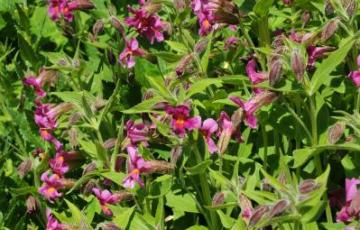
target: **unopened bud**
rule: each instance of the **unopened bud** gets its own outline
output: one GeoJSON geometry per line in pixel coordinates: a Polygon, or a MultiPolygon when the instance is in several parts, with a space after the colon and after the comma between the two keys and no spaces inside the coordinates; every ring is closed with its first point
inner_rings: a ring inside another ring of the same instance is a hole
{"type": "Polygon", "coordinates": [[[111,138],[107,140],[103,143],[103,147],[106,149],[110,149],[113,148],[116,144],[116,138],[111,138]]]}
{"type": "Polygon", "coordinates": [[[150,1],[146,2],[142,8],[143,9],[150,15],[155,13],[159,11],[161,8],[161,4],[159,3],[154,2],[156,1],[150,1]]]}
{"type": "Polygon", "coordinates": [[[18,173],[21,179],[25,177],[24,176],[28,174],[28,173],[32,168],[32,161],[29,159],[27,159],[23,161],[18,167],[18,173]]]}
{"type": "Polygon", "coordinates": [[[224,202],[224,200],[225,196],[223,192],[219,192],[215,194],[212,200],[212,206],[218,206],[223,204],[224,202]]]}
{"type": "Polygon", "coordinates": [[[325,26],[321,34],[321,40],[324,42],[328,40],[336,31],[338,27],[338,24],[339,20],[337,19],[332,19],[334,20],[330,20],[325,26]]]}
{"type": "Polygon", "coordinates": [[[40,206],[39,201],[37,199],[30,195],[27,199],[26,201],[27,213],[34,213],[40,206]]]}
{"type": "Polygon", "coordinates": [[[346,11],[349,17],[352,17],[356,11],[358,6],[358,2],[355,0],[342,0],[342,3],[343,7],[346,11]]]}
{"type": "Polygon", "coordinates": [[[98,111],[102,109],[104,106],[105,108],[105,106],[107,102],[106,100],[100,98],[96,98],[96,99],[93,105],[95,110],[98,111]]]}
{"type": "Polygon", "coordinates": [[[274,57],[270,64],[269,81],[270,85],[272,86],[276,84],[281,78],[282,74],[282,64],[281,59],[280,59],[276,57],[275,59],[274,57]]]}
{"type": "Polygon", "coordinates": [[[277,202],[271,209],[269,215],[270,218],[280,215],[289,207],[289,201],[285,200],[281,200],[277,202]]]}
{"type": "Polygon", "coordinates": [[[240,126],[241,123],[244,117],[244,110],[241,108],[238,109],[233,113],[231,117],[231,121],[233,125],[235,128],[235,129],[240,126]]]}
{"type": "Polygon", "coordinates": [[[174,165],[165,161],[163,161],[151,160],[147,162],[147,164],[149,168],[147,171],[147,173],[151,174],[152,173],[156,173],[167,174],[172,172],[174,168],[174,165]]]}
{"type": "Polygon", "coordinates": [[[82,187],[81,192],[86,195],[92,194],[92,192],[93,188],[97,187],[96,183],[92,180],[89,181],[82,187]]]}
{"type": "Polygon", "coordinates": [[[104,24],[102,20],[100,19],[98,20],[97,20],[95,24],[93,26],[92,30],[95,37],[99,34],[103,32],[104,28],[104,24]]]}
{"type": "Polygon", "coordinates": [[[91,1],[87,0],[75,0],[76,5],[76,9],[81,10],[93,9],[95,7],[94,5],[91,1]]]}
{"type": "Polygon", "coordinates": [[[309,21],[311,17],[311,15],[309,11],[304,11],[304,14],[303,12],[302,17],[303,25],[306,25],[309,21]]]}
{"type": "Polygon", "coordinates": [[[330,127],[330,128],[328,132],[328,143],[333,144],[337,143],[342,136],[344,132],[345,128],[345,124],[341,122],[339,122],[330,127]]]}
{"type": "Polygon", "coordinates": [[[287,183],[286,174],[283,172],[281,172],[278,177],[278,180],[281,184],[286,185],[287,183]]]}
{"type": "Polygon", "coordinates": [[[71,146],[74,149],[77,145],[78,147],[77,134],[78,136],[77,129],[73,128],[72,128],[69,131],[69,142],[71,146]]]}
{"type": "Polygon", "coordinates": [[[218,150],[220,154],[223,154],[226,150],[227,149],[231,139],[232,133],[233,133],[232,130],[227,131],[229,132],[221,132],[221,134],[220,136],[217,144],[218,150]]]}
{"type": "Polygon", "coordinates": [[[269,193],[272,189],[272,187],[269,182],[265,179],[263,179],[261,185],[263,191],[268,191],[269,193]]]}
{"type": "Polygon", "coordinates": [[[250,218],[249,222],[249,226],[254,226],[269,212],[270,208],[268,206],[264,205],[260,205],[254,210],[252,216],[250,218]]]}
{"type": "Polygon", "coordinates": [[[77,112],[73,113],[73,114],[69,116],[69,124],[70,126],[75,124],[79,121],[82,116],[81,113],[77,112]]]}
{"type": "Polygon", "coordinates": [[[184,75],[184,73],[189,72],[190,72],[192,67],[192,63],[194,59],[194,58],[193,54],[189,54],[185,56],[180,60],[180,61],[178,65],[175,70],[178,77],[184,75]]]}
{"type": "Polygon", "coordinates": [[[118,30],[121,34],[124,34],[125,32],[124,28],[121,23],[115,16],[111,16],[110,20],[113,27],[118,30]]]}
{"type": "Polygon", "coordinates": [[[334,9],[330,1],[331,0],[326,0],[325,5],[325,11],[326,15],[330,15],[334,13],[334,9]]]}
{"type": "Polygon", "coordinates": [[[303,56],[298,49],[294,49],[292,52],[291,57],[291,67],[296,77],[296,79],[300,82],[302,82],[305,71],[306,66],[305,61],[303,56]]]}
{"type": "Polygon", "coordinates": [[[246,220],[247,221],[249,220],[253,213],[253,208],[251,202],[245,195],[241,193],[239,196],[239,203],[241,210],[241,214],[242,218],[246,220]]]}
{"type": "Polygon", "coordinates": [[[224,0],[209,0],[208,6],[211,11],[213,12],[215,21],[219,23],[223,23],[231,25],[237,25],[239,22],[239,12],[236,6],[232,1],[224,0]]]}
{"type": "Polygon", "coordinates": [[[176,146],[173,148],[172,149],[170,154],[171,158],[171,162],[172,164],[176,164],[176,163],[178,159],[181,155],[183,150],[182,146],[176,146]]]}
{"type": "Polygon", "coordinates": [[[201,39],[195,44],[194,51],[199,54],[200,54],[205,51],[206,48],[208,44],[208,40],[206,37],[201,39]]]}
{"type": "Polygon", "coordinates": [[[107,222],[100,225],[103,227],[100,229],[107,230],[122,230],[113,223],[111,222],[107,222]]]}
{"type": "Polygon", "coordinates": [[[314,180],[312,179],[307,179],[303,181],[302,181],[299,186],[299,192],[302,194],[306,194],[318,189],[320,186],[321,185],[314,180]]]}
{"type": "Polygon", "coordinates": [[[182,11],[186,8],[186,4],[185,0],[173,0],[175,7],[175,8],[181,12],[182,11]]]}
{"type": "Polygon", "coordinates": [[[85,175],[96,170],[97,167],[95,162],[93,162],[89,164],[84,168],[83,173],[83,175],[85,175]]]}

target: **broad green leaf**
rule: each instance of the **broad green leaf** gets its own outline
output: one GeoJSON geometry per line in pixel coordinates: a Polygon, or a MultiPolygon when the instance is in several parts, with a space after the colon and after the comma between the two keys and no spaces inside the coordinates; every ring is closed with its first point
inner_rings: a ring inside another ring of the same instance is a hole
{"type": "Polygon", "coordinates": [[[151,112],[153,111],[153,107],[158,103],[163,102],[164,100],[163,98],[159,96],[156,96],[150,99],[146,100],[145,100],[131,108],[123,111],[121,112],[127,114],[140,113],[151,112]]]}
{"type": "Polygon", "coordinates": [[[341,41],[338,49],[330,54],[317,68],[313,76],[312,76],[310,88],[308,92],[310,96],[314,95],[318,90],[323,83],[329,81],[330,75],[332,71],[334,71],[337,66],[344,60],[348,53],[353,47],[355,40],[353,37],[349,37],[341,41]]]}
{"type": "Polygon", "coordinates": [[[203,72],[206,73],[208,68],[209,60],[211,52],[211,48],[212,44],[213,33],[212,33],[208,36],[208,40],[207,47],[205,52],[201,58],[201,67],[203,72]]]}
{"type": "Polygon", "coordinates": [[[207,79],[202,79],[194,82],[189,89],[186,95],[187,98],[189,98],[195,94],[200,93],[204,93],[205,89],[211,85],[217,84],[215,85],[221,85],[222,81],[221,79],[215,78],[205,78],[207,79]]]}
{"type": "Polygon", "coordinates": [[[166,205],[172,208],[183,211],[184,212],[198,213],[199,212],[196,206],[196,204],[194,200],[191,196],[190,194],[178,195],[176,195],[172,193],[168,193],[166,196],[166,205]]]}
{"type": "Polygon", "coordinates": [[[120,213],[114,212],[115,215],[115,219],[114,217],[113,221],[116,225],[122,229],[125,229],[127,226],[135,209],[135,206],[134,206],[130,208],[124,208],[120,213]]]}
{"type": "Polygon", "coordinates": [[[215,211],[217,212],[220,218],[222,225],[226,228],[231,228],[234,224],[235,220],[229,216],[225,214],[220,210],[215,211]]]}
{"type": "Polygon", "coordinates": [[[204,226],[200,225],[196,225],[192,226],[186,229],[187,230],[208,230],[208,228],[204,226]]]}
{"type": "Polygon", "coordinates": [[[255,5],[253,9],[253,10],[258,16],[262,17],[266,15],[273,4],[274,0],[258,0],[255,5]]]}
{"type": "Polygon", "coordinates": [[[211,165],[212,161],[213,160],[206,160],[201,162],[197,165],[189,168],[186,168],[186,169],[190,175],[195,175],[204,173],[209,167],[211,165]]]}
{"type": "Polygon", "coordinates": [[[173,50],[178,52],[182,54],[184,54],[188,53],[188,51],[187,47],[183,44],[178,42],[172,41],[165,41],[170,47],[173,50]]]}
{"type": "Polygon", "coordinates": [[[123,179],[127,176],[124,173],[120,172],[103,172],[105,173],[101,173],[101,177],[102,176],[108,179],[121,186],[122,186],[123,182],[123,179]]]}

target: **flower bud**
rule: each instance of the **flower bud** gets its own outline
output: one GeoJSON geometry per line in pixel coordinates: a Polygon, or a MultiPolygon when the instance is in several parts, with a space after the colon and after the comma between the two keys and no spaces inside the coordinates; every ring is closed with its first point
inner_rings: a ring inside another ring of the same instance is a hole
{"type": "Polygon", "coordinates": [[[69,121],[68,121],[70,126],[75,124],[79,121],[82,116],[81,113],[77,112],[73,113],[73,114],[69,116],[69,121]]]}
{"type": "Polygon", "coordinates": [[[244,110],[241,108],[238,109],[233,113],[231,117],[231,121],[234,127],[236,128],[238,128],[236,127],[241,128],[239,127],[242,121],[244,118],[244,110]]]}
{"type": "Polygon", "coordinates": [[[352,17],[356,11],[356,10],[358,6],[358,2],[357,4],[356,0],[342,0],[342,3],[343,7],[346,11],[349,17],[352,17]]]}
{"type": "Polygon", "coordinates": [[[306,25],[309,21],[311,17],[311,15],[309,11],[304,11],[304,14],[303,12],[301,19],[302,17],[303,25],[306,25]]]}
{"type": "Polygon", "coordinates": [[[99,34],[103,32],[104,30],[104,24],[102,20],[100,19],[98,20],[97,20],[95,24],[93,26],[92,30],[95,37],[99,34]]]}
{"type": "Polygon", "coordinates": [[[93,3],[91,1],[87,0],[76,0],[74,1],[76,5],[76,9],[81,10],[93,9],[95,7],[93,3]]]}
{"type": "Polygon", "coordinates": [[[292,53],[291,54],[291,67],[296,77],[299,82],[302,82],[305,71],[306,66],[304,57],[303,56],[298,49],[293,49],[292,53]]]}
{"type": "Polygon", "coordinates": [[[85,175],[96,170],[97,168],[96,164],[97,163],[93,162],[89,164],[84,168],[82,176],[83,175],[85,175]]]}
{"type": "Polygon", "coordinates": [[[279,173],[279,174],[278,178],[277,178],[280,183],[284,185],[288,184],[287,183],[287,181],[286,174],[283,172],[279,173]]]}
{"type": "Polygon", "coordinates": [[[345,124],[341,122],[337,122],[337,123],[330,127],[328,133],[328,143],[333,144],[337,143],[342,136],[344,132],[345,128],[345,124]]]}
{"type": "Polygon", "coordinates": [[[272,187],[271,184],[267,181],[269,180],[263,179],[261,185],[263,191],[268,191],[269,193],[272,189],[272,187]]]}
{"type": "Polygon", "coordinates": [[[198,54],[202,54],[200,53],[204,52],[207,47],[208,43],[209,42],[207,38],[206,37],[201,39],[195,44],[194,51],[198,54]]]}
{"type": "Polygon", "coordinates": [[[176,146],[173,148],[172,149],[170,154],[171,158],[171,162],[172,164],[176,164],[176,163],[178,159],[181,155],[183,150],[182,147],[183,146],[176,146]]]}
{"type": "Polygon", "coordinates": [[[31,159],[27,159],[23,161],[18,167],[18,173],[21,179],[25,177],[24,176],[28,174],[28,173],[32,168],[32,163],[31,159]]]}
{"type": "Polygon", "coordinates": [[[215,194],[212,200],[212,206],[218,206],[223,204],[224,203],[224,199],[225,197],[223,192],[219,192],[215,194]]]}
{"type": "Polygon", "coordinates": [[[103,147],[106,149],[110,149],[113,148],[116,144],[116,138],[111,138],[107,140],[103,143],[103,147]]]}
{"type": "Polygon", "coordinates": [[[351,201],[350,206],[348,210],[349,214],[353,216],[360,217],[360,191],[357,191],[356,195],[354,197],[351,201]]]}
{"type": "Polygon", "coordinates": [[[334,20],[330,20],[325,26],[321,34],[321,40],[324,42],[328,40],[328,39],[332,37],[332,36],[336,31],[338,27],[338,24],[339,20],[337,19],[332,19],[334,20]]]}
{"type": "Polygon", "coordinates": [[[100,229],[107,230],[122,230],[113,223],[111,222],[105,222],[107,223],[103,223],[101,226],[103,227],[100,229]]]}
{"type": "Polygon", "coordinates": [[[115,16],[111,16],[110,21],[113,27],[118,30],[121,34],[125,34],[125,32],[124,28],[121,23],[115,16]]]}
{"type": "Polygon", "coordinates": [[[149,15],[155,14],[157,12],[161,9],[161,4],[154,1],[148,1],[143,5],[142,9],[146,11],[149,15]]]}
{"type": "Polygon", "coordinates": [[[184,75],[184,73],[189,72],[191,72],[192,67],[192,63],[194,59],[194,58],[193,54],[189,54],[185,56],[180,60],[180,61],[178,65],[175,70],[178,77],[184,75]]]}
{"type": "Polygon", "coordinates": [[[186,4],[185,0],[173,0],[173,1],[175,8],[181,12],[186,8],[186,4]]]}
{"type": "Polygon", "coordinates": [[[165,161],[149,160],[151,161],[147,161],[147,165],[149,168],[147,171],[147,173],[152,174],[150,173],[155,173],[168,174],[172,172],[174,168],[174,165],[165,161]]]}
{"type": "Polygon", "coordinates": [[[78,136],[77,129],[73,128],[72,128],[69,131],[69,142],[71,146],[74,149],[77,145],[78,147],[77,134],[78,136]]]}
{"type": "Polygon", "coordinates": [[[277,202],[271,209],[269,215],[270,218],[280,215],[289,207],[289,201],[285,200],[281,200],[277,202]]]}
{"type": "Polygon", "coordinates": [[[236,6],[232,1],[226,0],[209,0],[208,5],[208,9],[213,12],[214,18],[217,23],[225,23],[231,25],[237,25],[239,22],[239,12],[236,6]]]}
{"type": "Polygon", "coordinates": [[[241,214],[242,218],[246,221],[248,221],[252,215],[253,211],[253,208],[251,202],[245,195],[241,193],[239,196],[239,204],[241,208],[241,214]]]}
{"type": "Polygon", "coordinates": [[[280,58],[276,57],[273,57],[270,64],[269,81],[270,85],[272,86],[276,84],[281,78],[282,74],[282,63],[280,58]]]}
{"type": "Polygon", "coordinates": [[[249,222],[249,226],[254,226],[269,212],[270,208],[268,206],[264,205],[260,205],[254,210],[252,216],[250,218],[249,222]]]}
{"type": "Polygon", "coordinates": [[[96,98],[96,99],[93,105],[94,109],[94,110],[98,111],[105,107],[105,106],[107,103],[107,101],[103,99],[99,98],[96,98]]]}
{"type": "Polygon", "coordinates": [[[313,191],[318,189],[320,186],[321,185],[314,180],[312,179],[307,179],[303,181],[302,181],[299,186],[299,188],[298,188],[300,193],[303,194],[307,194],[313,191]]]}
{"type": "Polygon", "coordinates": [[[38,200],[31,195],[27,198],[26,202],[27,212],[28,213],[33,213],[37,211],[37,210],[40,206],[40,204],[38,200]]]}
{"type": "Polygon", "coordinates": [[[82,187],[81,192],[86,195],[92,194],[93,187],[94,188],[96,187],[96,183],[92,180],[89,181],[82,187]]]}

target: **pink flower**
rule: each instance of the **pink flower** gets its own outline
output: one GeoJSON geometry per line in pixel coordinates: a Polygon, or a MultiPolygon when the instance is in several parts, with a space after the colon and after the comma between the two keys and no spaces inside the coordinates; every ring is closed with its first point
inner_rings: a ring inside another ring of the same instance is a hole
{"type": "Polygon", "coordinates": [[[63,146],[61,142],[52,135],[52,130],[49,130],[45,128],[40,128],[39,131],[40,135],[42,138],[44,140],[50,143],[54,144],[56,150],[59,151],[61,150],[63,146]]]}
{"type": "Polygon", "coordinates": [[[127,188],[134,188],[135,184],[136,183],[138,183],[141,187],[145,186],[140,176],[141,173],[146,172],[149,170],[149,166],[145,160],[140,156],[139,156],[137,152],[137,148],[132,146],[127,146],[127,151],[129,156],[128,161],[128,176],[124,179],[123,184],[123,186],[127,188]]]}
{"type": "Polygon", "coordinates": [[[62,152],[57,152],[55,157],[54,158],[49,160],[49,164],[53,172],[60,175],[64,175],[65,173],[69,171],[69,166],[65,161],[65,153],[61,151],[62,152]]]}
{"type": "Polygon", "coordinates": [[[292,0],[283,0],[283,3],[286,5],[290,5],[292,2],[292,0]]]}
{"type": "Polygon", "coordinates": [[[345,181],[346,201],[346,202],[342,209],[337,214],[336,218],[337,222],[349,222],[355,216],[353,215],[358,215],[357,213],[353,213],[352,211],[351,204],[356,195],[357,195],[358,191],[357,187],[360,183],[360,179],[353,178],[351,179],[346,179],[345,181]]]}
{"type": "Polygon", "coordinates": [[[136,144],[141,143],[145,146],[149,145],[148,144],[149,137],[148,136],[148,128],[142,123],[135,124],[134,121],[130,120],[128,120],[126,124],[127,137],[130,139],[131,145],[135,146],[136,144]]]}
{"type": "Polygon", "coordinates": [[[46,96],[46,93],[44,89],[43,88],[46,84],[53,83],[56,79],[56,72],[52,70],[48,70],[42,69],[38,77],[32,76],[30,76],[24,79],[23,82],[24,84],[28,86],[32,86],[35,90],[36,93],[39,98],[42,98],[46,96]]]}
{"type": "Polygon", "coordinates": [[[74,14],[73,16],[73,11],[78,7],[76,2],[75,1],[71,2],[68,2],[68,0],[48,0],[49,4],[48,13],[51,19],[55,21],[59,20],[62,17],[66,20],[70,22],[73,20],[74,14]]]}
{"type": "Polygon", "coordinates": [[[257,119],[255,113],[263,106],[271,103],[277,97],[275,93],[268,91],[264,91],[259,94],[255,95],[254,97],[249,100],[245,102],[241,99],[237,97],[233,96],[230,96],[230,100],[231,100],[236,104],[240,106],[244,111],[245,119],[245,123],[251,128],[256,128],[257,126],[257,119]]]}
{"type": "MultiPolygon", "coordinates": [[[[252,84],[255,85],[265,81],[268,79],[268,74],[264,72],[257,72],[256,67],[256,62],[254,59],[250,59],[247,64],[246,67],[246,72],[252,84]]],[[[263,90],[259,88],[254,88],[253,90],[255,94],[258,94],[262,92],[263,90]]]]}
{"type": "Polygon", "coordinates": [[[203,135],[208,146],[209,152],[212,154],[218,151],[217,147],[213,140],[212,141],[211,135],[217,131],[218,130],[218,126],[217,122],[213,119],[209,118],[204,121],[201,128],[200,127],[200,131],[203,135]]]}
{"type": "Polygon", "coordinates": [[[65,230],[67,229],[64,225],[60,223],[52,216],[51,211],[51,210],[47,208],[46,211],[47,221],[46,230],[65,230]]]}
{"type": "Polygon", "coordinates": [[[62,196],[62,193],[58,192],[58,190],[63,188],[64,187],[62,179],[58,174],[52,174],[49,178],[49,171],[45,171],[41,176],[41,181],[43,181],[44,182],[42,186],[39,189],[39,193],[41,194],[48,200],[52,203],[57,198],[62,196]]]}
{"type": "Polygon", "coordinates": [[[146,53],[139,47],[138,41],[134,38],[130,39],[132,40],[126,42],[126,46],[125,48],[120,55],[119,58],[120,63],[125,66],[129,69],[135,66],[135,61],[134,57],[138,56],[142,56],[146,53]]]}
{"type": "Polygon", "coordinates": [[[61,104],[55,106],[50,104],[38,104],[35,110],[35,123],[41,128],[52,130],[56,128],[57,126],[57,120],[60,115],[72,109],[73,105],[69,103],[59,103],[61,104]]]}
{"type": "Polygon", "coordinates": [[[308,68],[313,68],[315,67],[315,63],[317,59],[324,57],[326,54],[327,53],[334,50],[334,49],[335,48],[326,46],[324,47],[317,47],[313,45],[311,45],[307,47],[308,59],[308,68]]]}
{"type": "Polygon", "coordinates": [[[200,27],[199,33],[202,37],[210,33],[213,29],[214,23],[215,25],[214,16],[211,10],[209,10],[208,5],[208,0],[193,0],[191,4],[191,6],[198,19],[200,27]]]}
{"type": "Polygon", "coordinates": [[[353,83],[356,87],[360,87],[360,54],[357,58],[357,64],[359,69],[357,70],[351,71],[348,76],[350,77],[353,83]]]}
{"type": "Polygon", "coordinates": [[[97,188],[93,188],[92,190],[95,195],[99,201],[103,212],[104,212],[104,214],[108,216],[112,216],[113,213],[112,212],[108,206],[108,204],[114,204],[118,202],[119,201],[118,196],[112,194],[110,191],[106,190],[106,189],[101,191],[101,190],[97,188]]]}
{"type": "Polygon", "coordinates": [[[174,107],[170,106],[166,106],[165,110],[167,114],[171,115],[172,116],[171,125],[173,132],[177,135],[181,137],[185,137],[186,130],[190,130],[197,129],[201,126],[201,120],[200,116],[196,116],[192,118],[188,117],[190,116],[190,110],[188,106],[184,105],[174,107]]]}
{"type": "Polygon", "coordinates": [[[224,47],[225,50],[229,50],[235,48],[239,45],[239,39],[236,37],[232,36],[228,38],[227,38],[225,42],[224,47]]]}
{"type": "Polygon", "coordinates": [[[134,15],[131,17],[126,18],[125,21],[128,25],[134,27],[137,31],[138,33],[143,35],[147,37],[151,44],[153,44],[156,38],[157,43],[158,42],[162,42],[164,39],[163,32],[165,28],[165,24],[161,21],[160,17],[154,14],[149,14],[144,7],[136,10],[128,6],[128,10],[134,15]]]}

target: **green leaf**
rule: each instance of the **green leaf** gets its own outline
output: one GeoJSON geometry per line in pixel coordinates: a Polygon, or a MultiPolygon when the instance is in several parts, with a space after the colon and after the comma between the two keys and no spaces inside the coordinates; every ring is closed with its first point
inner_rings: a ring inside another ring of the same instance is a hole
{"type": "Polygon", "coordinates": [[[255,5],[253,9],[253,10],[258,16],[262,17],[266,15],[273,4],[274,0],[258,0],[255,5]]]}
{"type": "Polygon", "coordinates": [[[203,72],[206,73],[207,71],[209,60],[211,52],[211,48],[212,42],[213,33],[211,33],[208,37],[208,41],[206,50],[204,54],[201,58],[201,67],[203,72]]]}
{"type": "Polygon", "coordinates": [[[220,210],[217,210],[217,212],[220,218],[222,225],[226,228],[231,228],[234,224],[235,220],[229,216],[225,214],[220,210]]]}
{"type": "Polygon", "coordinates": [[[317,92],[321,85],[330,80],[330,75],[332,71],[334,71],[337,66],[344,60],[348,53],[353,47],[355,40],[353,37],[349,37],[341,41],[338,49],[330,54],[317,68],[313,76],[312,76],[310,88],[308,94],[311,96],[315,94],[317,92]]]}
{"type": "Polygon", "coordinates": [[[187,230],[208,230],[208,228],[204,226],[200,225],[196,225],[192,226],[186,229],[187,230]]]}
{"type": "Polygon", "coordinates": [[[80,210],[72,203],[66,199],[65,200],[65,201],[68,207],[70,212],[72,215],[71,214],[71,219],[74,224],[74,222],[76,223],[80,223],[82,219],[82,214],[80,210]]]}
{"type": "Polygon", "coordinates": [[[205,89],[211,85],[215,85],[214,84],[221,86],[222,80],[217,78],[205,78],[207,79],[202,79],[197,81],[192,84],[188,91],[186,95],[187,98],[189,98],[193,95],[199,93],[203,93],[205,89]]]}
{"type": "Polygon", "coordinates": [[[20,54],[23,59],[27,61],[34,67],[36,67],[38,62],[38,58],[30,44],[26,41],[22,35],[18,33],[17,35],[18,39],[18,43],[20,50],[20,54]]]}
{"type": "Polygon", "coordinates": [[[126,228],[128,224],[131,219],[132,214],[134,213],[135,207],[136,206],[134,206],[130,208],[126,208],[122,209],[122,211],[118,213],[117,212],[113,212],[115,213],[115,219],[114,217],[113,221],[119,228],[124,229],[126,228]]]}
{"type": "Polygon", "coordinates": [[[190,194],[178,195],[176,195],[172,193],[168,193],[166,196],[166,205],[172,208],[185,212],[197,213],[199,212],[196,206],[196,204],[194,200],[191,196],[190,194]]]}
{"type": "Polygon", "coordinates": [[[187,47],[183,44],[178,42],[172,41],[165,41],[167,45],[168,44],[169,45],[171,49],[178,52],[182,54],[187,54],[188,52],[188,51],[187,47]]]}
{"type": "Polygon", "coordinates": [[[210,160],[206,160],[201,162],[197,165],[189,168],[186,168],[186,169],[190,175],[195,175],[204,173],[208,168],[211,165],[212,161],[212,160],[208,159],[210,160]]]}
{"type": "Polygon", "coordinates": [[[124,110],[121,112],[127,114],[142,113],[151,112],[154,110],[152,109],[157,103],[165,101],[164,100],[163,98],[159,96],[156,96],[150,99],[146,100],[145,100],[131,108],[126,110],[124,110]]]}
{"type": "Polygon", "coordinates": [[[122,186],[123,179],[127,176],[124,173],[120,172],[104,172],[106,173],[101,173],[101,177],[102,176],[108,179],[121,186],[122,186]]]}

